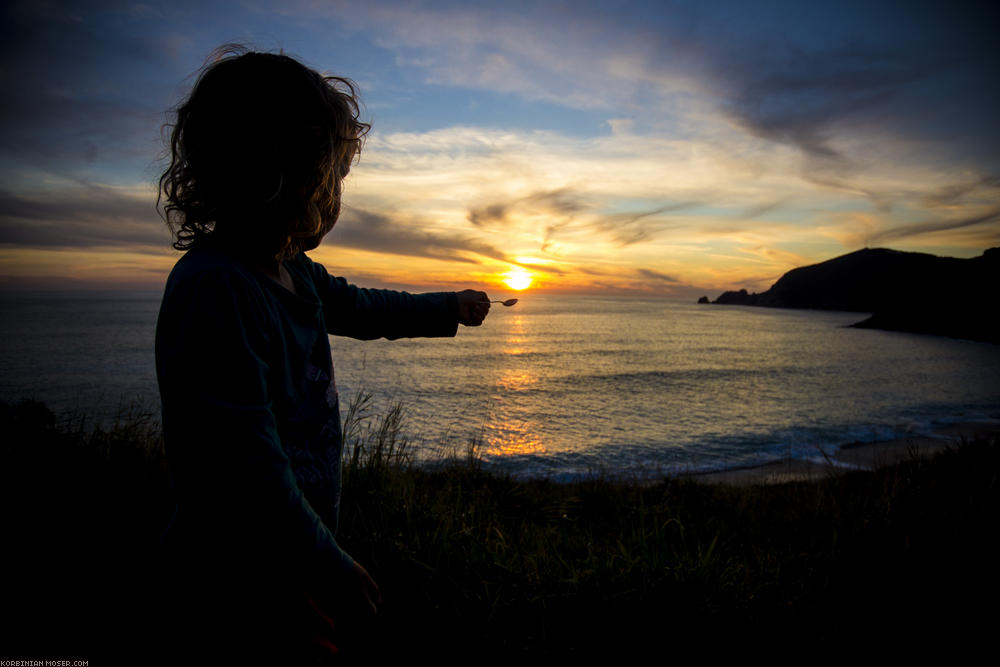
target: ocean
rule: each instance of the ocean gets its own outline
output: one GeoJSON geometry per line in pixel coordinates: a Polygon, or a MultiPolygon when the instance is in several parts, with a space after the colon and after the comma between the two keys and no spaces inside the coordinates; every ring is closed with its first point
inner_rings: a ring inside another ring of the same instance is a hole
{"type": "MultiPolygon", "coordinates": [[[[820,461],[843,444],[922,434],[956,421],[1000,420],[1000,346],[930,336],[846,328],[863,314],[704,305],[661,299],[541,295],[526,293],[512,309],[495,305],[482,328],[460,328],[457,338],[365,341],[331,337],[342,410],[357,392],[372,392],[375,414],[384,414],[395,401],[403,405],[403,429],[420,461],[433,462],[450,453],[464,453],[473,441],[485,465],[523,477],[542,476],[561,481],[595,473],[644,477],[747,466],[789,456],[820,461]]],[[[137,399],[158,409],[152,342],[160,295],[157,291],[116,291],[7,293],[0,296],[0,400],[37,399],[59,412],[84,411],[95,421],[109,420],[124,406],[137,399]]]]}

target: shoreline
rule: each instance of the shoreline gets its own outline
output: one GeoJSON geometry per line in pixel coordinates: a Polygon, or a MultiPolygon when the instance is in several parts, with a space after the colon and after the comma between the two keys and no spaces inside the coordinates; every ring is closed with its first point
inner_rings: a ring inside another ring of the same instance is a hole
{"type": "Polygon", "coordinates": [[[1000,435],[1000,421],[970,421],[952,424],[935,429],[932,435],[918,435],[868,443],[857,442],[844,445],[824,463],[803,459],[788,458],[757,465],[720,471],[685,473],[677,477],[707,484],[725,484],[737,486],[770,485],[791,482],[816,481],[841,473],[856,470],[873,470],[916,458],[923,459],[930,458],[967,440],[979,437],[995,437],[1000,435]]]}

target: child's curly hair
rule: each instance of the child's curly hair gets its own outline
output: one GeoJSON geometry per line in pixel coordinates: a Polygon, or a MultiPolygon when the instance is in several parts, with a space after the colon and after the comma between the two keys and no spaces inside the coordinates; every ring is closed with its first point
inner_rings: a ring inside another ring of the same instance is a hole
{"type": "Polygon", "coordinates": [[[158,203],[176,238],[174,247],[183,251],[211,236],[225,237],[229,243],[273,250],[275,258],[284,259],[316,246],[336,221],[340,211],[341,185],[371,125],[360,121],[356,87],[349,79],[322,75],[286,55],[254,52],[234,45],[217,49],[214,60],[202,70],[191,94],[177,110],[169,141],[171,163],[161,177],[158,203]]]}

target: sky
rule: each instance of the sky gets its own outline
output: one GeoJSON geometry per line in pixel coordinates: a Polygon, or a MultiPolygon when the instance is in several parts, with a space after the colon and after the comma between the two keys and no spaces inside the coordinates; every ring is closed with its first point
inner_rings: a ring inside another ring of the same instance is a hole
{"type": "Polygon", "coordinates": [[[358,285],[418,290],[474,287],[505,294],[504,275],[527,273],[538,291],[695,297],[728,289],[764,290],[789,269],[873,246],[970,258],[1000,243],[1000,92],[997,2],[831,2],[339,2],[333,1],[65,2],[5,1],[0,9],[0,73],[4,91],[0,129],[0,288],[161,287],[179,255],[155,206],[170,110],[184,98],[213,49],[230,41],[294,56],[316,69],[356,80],[372,130],[346,183],[342,219],[312,257],[358,285]]]}

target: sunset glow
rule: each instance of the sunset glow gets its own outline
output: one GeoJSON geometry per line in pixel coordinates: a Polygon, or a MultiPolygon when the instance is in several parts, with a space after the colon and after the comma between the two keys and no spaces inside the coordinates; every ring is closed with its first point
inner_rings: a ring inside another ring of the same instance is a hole
{"type": "Polygon", "coordinates": [[[732,289],[764,290],[786,271],[869,246],[971,258],[1000,243],[1000,126],[994,122],[996,45],[993,16],[940,3],[919,3],[905,12],[858,0],[795,11],[796,3],[618,3],[612,8],[582,0],[569,12],[558,3],[538,3],[529,14],[503,3],[282,3],[264,0],[250,13],[224,3],[200,3],[184,9],[155,0],[135,7],[6,3],[0,15],[11,34],[25,35],[3,54],[0,75],[17,96],[6,103],[5,139],[0,148],[0,287],[64,286],[161,288],[176,254],[154,204],[163,148],[160,128],[212,50],[238,36],[257,49],[288,52],[316,69],[356,79],[371,132],[346,181],[341,219],[312,257],[356,284],[418,291],[466,288],[677,296],[688,299],[732,289]],[[137,44],[151,45],[141,58],[121,58],[137,44]]]}
{"type": "Polygon", "coordinates": [[[519,270],[514,270],[504,274],[504,283],[512,289],[519,291],[524,290],[531,286],[533,279],[531,275],[527,272],[519,270]]]}

